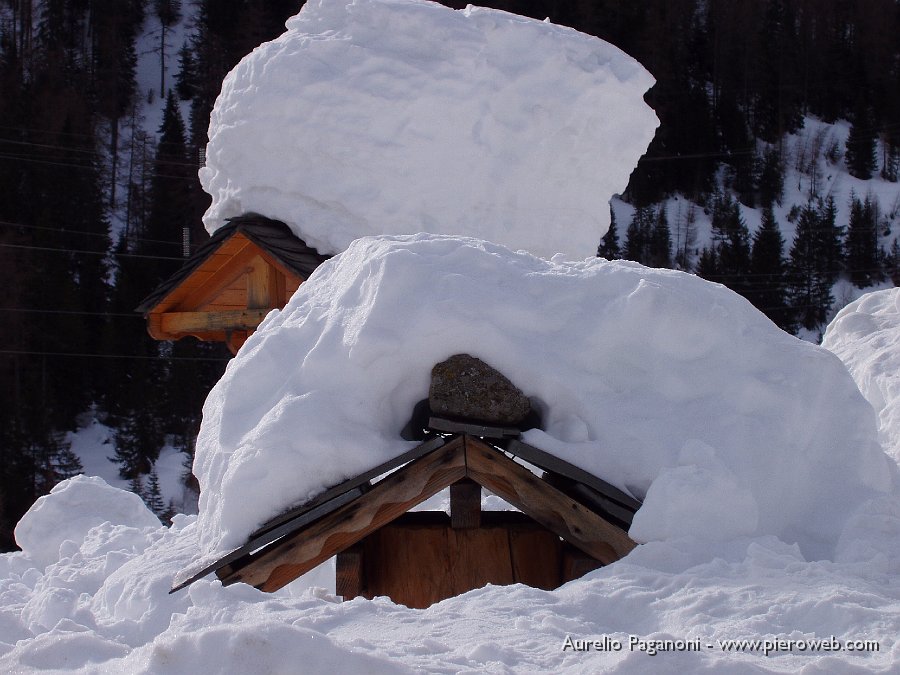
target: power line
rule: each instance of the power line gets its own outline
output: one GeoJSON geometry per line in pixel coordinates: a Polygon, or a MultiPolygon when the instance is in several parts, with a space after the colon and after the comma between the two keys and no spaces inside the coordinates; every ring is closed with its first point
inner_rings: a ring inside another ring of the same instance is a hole
{"type": "MultiPolygon", "coordinates": [[[[10,221],[0,220],[0,225],[30,229],[49,231],[58,233],[62,235],[69,234],[82,234],[88,236],[93,236],[111,238],[108,234],[78,230],[65,229],[42,226],[24,224],[10,221]]],[[[177,242],[139,237],[128,236],[126,240],[170,245],[181,249],[183,242],[177,242]]]]}
{"type": "Polygon", "coordinates": [[[144,319],[138,312],[131,313],[117,312],[92,312],[77,310],[69,310],[47,309],[10,307],[0,307],[0,312],[25,313],[45,314],[68,315],[98,316],[105,317],[123,317],[144,319]]]}
{"type": "Polygon", "coordinates": [[[20,350],[0,350],[0,354],[14,356],[48,356],[59,357],[92,358],[138,360],[179,361],[196,361],[227,362],[231,360],[227,358],[215,357],[151,356],[113,354],[101,354],[58,352],[51,352],[20,350]]]}
{"type": "MultiPolygon", "coordinates": [[[[17,145],[57,150],[68,152],[75,152],[89,155],[97,159],[104,160],[108,159],[107,153],[93,149],[86,149],[73,146],[58,145],[52,144],[42,144],[26,141],[18,141],[5,138],[0,138],[0,144],[7,143],[17,145]]],[[[174,160],[161,160],[162,163],[173,166],[180,166],[194,168],[198,167],[197,163],[181,162],[174,160]]]]}
{"type": "MultiPolygon", "coordinates": [[[[87,170],[96,170],[99,168],[90,164],[75,164],[71,163],[37,159],[0,153],[0,159],[6,159],[12,161],[30,162],[44,165],[57,166],[67,168],[73,168],[87,170]]],[[[151,177],[169,178],[189,181],[194,182],[200,180],[194,175],[183,176],[153,172],[151,177]]],[[[194,164],[174,164],[177,166],[184,166],[195,169],[199,168],[194,164]]]]}
{"type": "Polygon", "coordinates": [[[4,243],[0,243],[0,247],[30,250],[36,250],[66,253],[77,253],[93,255],[120,257],[139,258],[161,260],[170,260],[185,261],[184,257],[157,256],[151,255],[128,253],[118,253],[107,251],[95,251],[72,249],[44,247],[4,243]]]}

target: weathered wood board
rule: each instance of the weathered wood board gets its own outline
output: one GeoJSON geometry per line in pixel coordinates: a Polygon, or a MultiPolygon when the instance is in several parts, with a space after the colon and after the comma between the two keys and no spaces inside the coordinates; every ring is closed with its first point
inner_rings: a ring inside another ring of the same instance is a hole
{"type": "MultiPolygon", "coordinates": [[[[522,514],[493,512],[491,521],[475,529],[454,529],[443,513],[432,515],[445,517],[432,522],[406,517],[425,515],[421,513],[407,514],[365,538],[362,543],[363,572],[360,595],[370,598],[387,595],[395,602],[416,608],[424,608],[438,601],[490,584],[501,585],[520,583],[548,590],[558,587],[562,582],[561,542],[557,536],[533,521],[517,518],[522,514]]],[[[352,565],[351,559],[339,567],[352,565]]]]}
{"type": "Polygon", "coordinates": [[[465,451],[463,438],[458,438],[411,463],[380,481],[369,491],[351,503],[316,521],[303,531],[303,537],[289,537],[249,557],[240,564],[219,569],[216,574],[226,585],[237,582],[244,582],[266,591],[274,591],[386,524],[455,481],[465,477],[465,451]]]}

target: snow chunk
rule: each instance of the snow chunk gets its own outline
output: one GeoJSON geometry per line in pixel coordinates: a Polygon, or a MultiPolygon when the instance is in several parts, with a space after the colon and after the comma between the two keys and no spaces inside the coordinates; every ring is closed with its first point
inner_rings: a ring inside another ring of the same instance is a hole
{"type": "Polygon", "coordinates": [[[252,211],[287,222],[299,237],[325,254],[343,251],[357,236],[425,232],[476,236],[547,257],[559,252],[579,258],[593,254],[609,224],[609,197],[625,188],[631,171],[653,137],[658,119],[641,97],[655,81],[640,64],[614,46],[576,30],[474,6],[458,12],[423,0],[308,1],[281,37],[254,50],[227,76],[211,116],[205,167],[200,172],[201,183],[213,201],[203,220],[211,233],[228,218],[252,211]]]}
{"type": "Polygon", "coordinates": [[[20,520],[15,529],[15,541],[35,563],[43,567],[59,560],[63,543],[69,540],[73,552],[78,550],[91,529],[105,523],[135,528],[160,527],[159,519],[147,509],[142,499],[133,493],[109,486],[102,478],[79,475],[60,483],[54,487],[48,495],[40,497],[20,520]]]}
{"type": "Polygon", "coordinates": [[[399,436],[417,401],[427,397],[431,367],[454,353],[470,353],[497,369],[545,407],[543,428],[526,432],[524,439],[646,500],[632,534],[643,541],[693,535],[722,540],[739,535],[776,535],[812,557],[830,557],[845,519],[858,505],[893,486],[897,470],[878,446],[874,416],[842,364],[832,353],[783,333],[739,295],[691,275],[594,258],[579,262],[549,261],[479,240],[420,234],[357,240],[344,252],[320,266],[281,312],[272,312],[237,355],[207,399],[193,467],[202,487],[198,525],[203,549],[209,554],[243,544],[249,532],[277,513],[410,448],[399,436]]]}
{"type": "Polygon", "coordinates": [[[846,365],[862,393],[877,413],[881,440],[886,452],[900,463],[900,287],[867,294],[844,307],[829,325],[823,339],[822,346],[834,352],[846,365]]]}

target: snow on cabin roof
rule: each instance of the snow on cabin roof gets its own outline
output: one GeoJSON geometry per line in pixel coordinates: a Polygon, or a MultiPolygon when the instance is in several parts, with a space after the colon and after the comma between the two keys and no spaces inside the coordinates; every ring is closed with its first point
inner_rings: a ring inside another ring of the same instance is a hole
{"type": "Polygon", "coordinates": [[[251,210],[286,222],[300,238],[324,253],[337,253],[361,236],[426,232],[474,236],[547,257],[560,253],[577,260],[594,254],[610,222],[610,196],[624,190],[634,167],[652,139],[659,120],[642,98],[655,80],[638,62],[611,44],[568,28],[476,6],[457,11],[422,0],[357,0],[353,2],[307,2],[282,36],[255,49],[226,77],[211,116],[205,167],[200,170],[201,183],[213,201],[203,220],[212,233],[225,219],[251,210]]]}
{"type": "Polygon", "coordinates": [[[878,445],[874,415],[840,361],[831,353],[783,333],[747,301],[720,285],[683,273],[597,258],[580,262],[550,261],[474,239],[423,235],[363,238],[316,269],[281,312],[272,312],[237,355],[206,401],[193,469],[201,484],[199,525],[204,552],[212,558],[242,545],[259,526],[286,509],[408,450],[400,433],[418,401],[427,395],[432,367],[454,353],[467,353],[486,361],[542,406],[542,427],[525,432],[522,439],[644,500],[629,533],[637,542],[691,535],[715,539],[771,534],[799,545],[806,555],[828,558],[847,518],[869,497],[892,488],[898,472],[878,445]]]}

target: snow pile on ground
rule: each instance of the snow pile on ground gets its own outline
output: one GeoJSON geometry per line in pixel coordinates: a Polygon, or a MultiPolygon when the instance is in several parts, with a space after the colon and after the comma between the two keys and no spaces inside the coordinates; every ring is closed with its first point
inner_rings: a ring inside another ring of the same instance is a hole
{"type": "Polygon", "coordinates": [[[900,463],[900,287],[867,294],[843,308],[828,327],[821,345],[836,354],[846,365],[862,393],[878,414],[880,436],[886,452],[900,463]]]}
{"type": "MultiPolygon", "coordinates": [[[[229,673],[296,673],[300,663],[304,672],[429,673],[591,672],[642,673],[822,673],[893,672],[900,657],[900,553],[896,528],[893,547],[862,563],[806,562],[798,549],[770,537],[713,542],[692,538],[644,544],[622,560],[551,592],[520,586],[488,586],[418,611],[380,599],[341,603],[322,585],[333,584],[333,569],[317,578],[306,577],[271,595],[240,584],[226,588],[207,578],[174,595],[167,593],[172,576],[187,564],[199,543],[196,517],[178,516],[170,529],[159,527],[150,511],[133,511],[134,495],[84,479],[71,479],[26,517],[43,531],[102,509],[106,519],[86,530],[80,525],[47,566],[33,559],[50,555],[49,544],[29,540],[23,552],[0,555],[0,673],[50,672],[179,674],[188,672],[229,673]],[[762,647],[727,648],[728,640],[793,640],[766,654],[762,647]],[[605,651],[563,649],[567,639],[609,645],[605,651]],[[695,652],[664,651],[664,640],[697,643],[695,652]],[[812,649],[816,641],[845,646],[840,652],[812,649]],[[98,508],[82,497],[100,497],[98,508]],[[862,641],[878,645],[861,651],[862,641]]],[[[882,548],[891,542],[882,531],[882,548]]],[[[891,522],[900,524],[900,508],[891,522]]]]}
{"type": "Polygon", "coordinates": [[[594,259],[578,262],[549,261],[472,239],[417,235],[363,239],[318,269],[283,312],[271,314],[233,362],[208,401],[196,468],[205,485],[201,516],[179,516],[165,529],[137,497],[94,478],[71,478],[35,504],[15,530],[23,552],[0,555],[0,672],[245,673],[336,672],[664,672],[891,672],[900,657],[900,502],[895,466],[877,445],[875,416],[834,354],[779,332],[738,295],[689,275],[594,259]],[[551,592],[521,586],[485,587],[418,611],[382,599],[341,602],[334,595],[334,567],[327,563],[270,596],[242,583],[225,588],[211,576],[169,596],[173,577],[196,562],[198,552],[236,541],[269,512],[407,448],[398,435],[415,402],[426,395],[431,365],[460,350],[482,357],[544,403],[545,428],[529,432],[526,439],[647,498],[630,533],[645,543],[621,560],[551,592]],[[587,653],[564,646],[594,644],[587,653]]]}
{"type": "Polygon", "coordinates": [[[223,224],[223,219],[252,211],[284,221],[303,239],[325,254],[344,250],[354,238],[367,235],[427,232],[476,236],[548,257],[561,252],[579,259],[594,253],[609,224],[609,197],[625,188],[631,171],[651,140],[659,120],[641,97],[655,81],[638,62],[606,42],[567,28],[475,6],[458,12],[423,0],[309,0],[279,39],[260,46],[227,76],[212,114],[205,166],[199,174],[213,202],[203,221],[211,232],[223,224]]]}
{"type": "Polygon", "coordinates": [[[479,240],[422,234],[361,239],[316,270],[281,312],[272,312],[235,358],[207,399],[193,468],[201,484],[200,519],[202,548],[211,555],[243,544],[251,531],[279,512],[412,447],[398,436],[417,402],[427,396],[432,366],[455,353],[471,353],[501,371],[528,395],[542,401],[544,428],[527,432],[524,439],[591,472],[645,500],[630,533],[640,542],[694,535],[720,540],[769,534],[798,545],[808,558],[831,558],[846,518],[867,500],[893,488],[898,468],[879,448],[874,414],[835,355],[781,332],[739,295],[691,275],[593,258],[579,262],[549,261],[479,240]]]}
{"type": "Polygon", "coordinates": [[[48,495],[39,498],[15,527],[15,537],[18,544],[37,564],[45,566],[59,559],[64,545],[77,548],[92,529],[108,521],[124,524],[132,528],[159,527],[159,520],[146,507],[142,499],[137,495],[114,488],[98,477],[77,476],[55,486],[48,495]]]}

